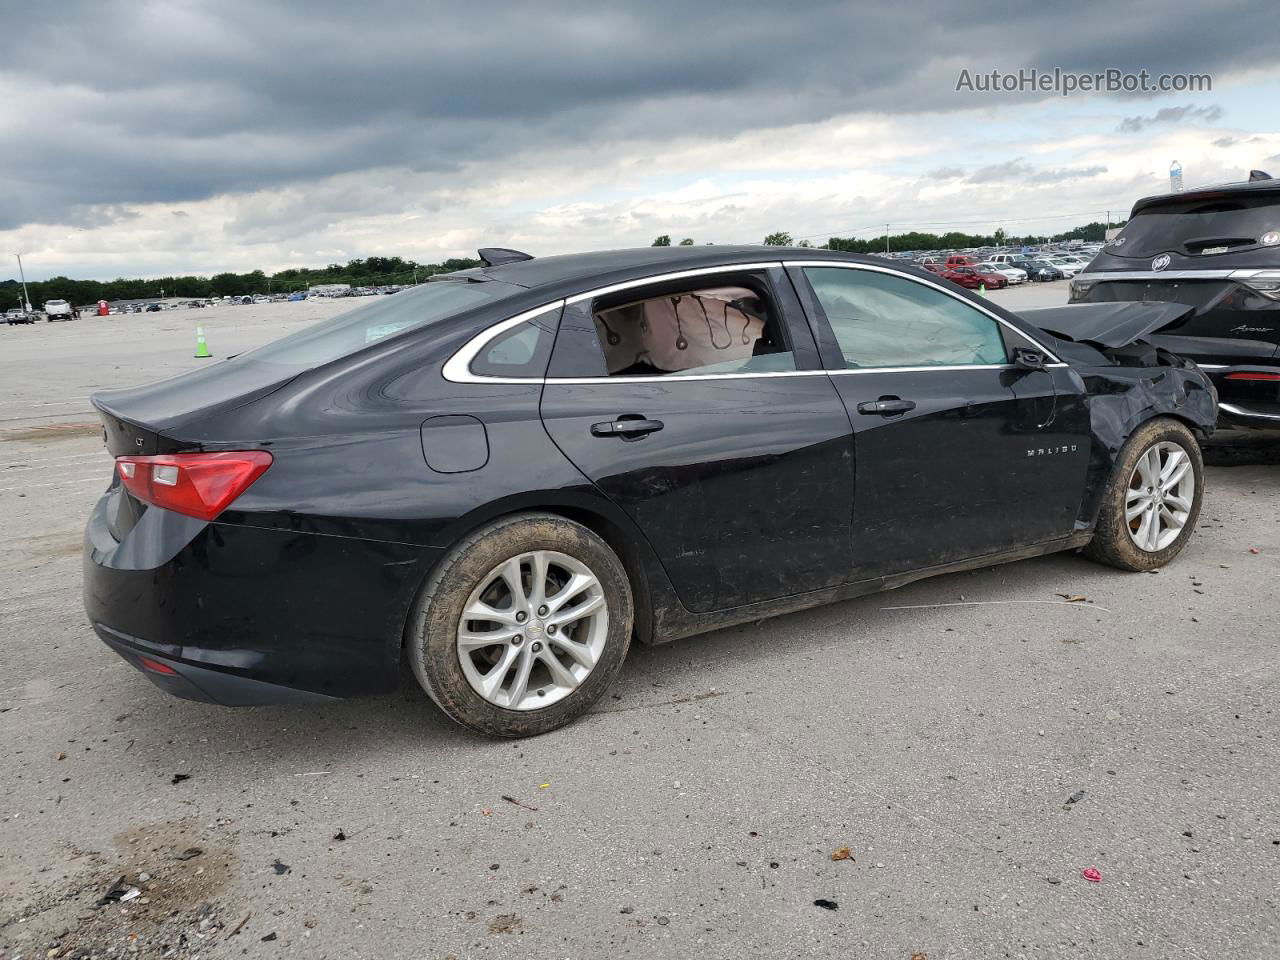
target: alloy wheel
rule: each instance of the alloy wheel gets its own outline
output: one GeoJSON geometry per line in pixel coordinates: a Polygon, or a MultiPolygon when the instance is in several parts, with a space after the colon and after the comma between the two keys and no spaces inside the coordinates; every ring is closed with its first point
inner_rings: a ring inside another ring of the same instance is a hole
{"type": "Polygon", "coordinates": [[[562,552],[538,550],[518,555],[493,568],[470,595],[463,610],[457,632],[457,652],[466,679],[474,691],[490,703],[505,709],[524,711],[544,708],[572,694],[587,678],[602,655],[608,634],[608,605],[599,579],[586,565],[562,552]]]}
{"type": "Polygon", "coordinates": [[[1147,552],[1157,552],[1168,547],[1178,538],[1189,519],[1195,497],[1195,473],[1189,453],[1178,442],[1162,441],[1148,448],[1140,457],[1129,479],[1125,503],[1125,518],[1131,539],[1138,548],[1147,552]]]}

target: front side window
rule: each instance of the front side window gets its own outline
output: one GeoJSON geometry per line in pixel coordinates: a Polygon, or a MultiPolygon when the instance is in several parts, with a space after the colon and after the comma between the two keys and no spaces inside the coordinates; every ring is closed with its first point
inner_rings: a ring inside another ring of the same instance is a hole
{"type": "Polygon", "coordinates": [[[769,296],[760,288],[732,283],[704,285],[664,291],[662,295],[638,296],[635,290],[621,302],[609,301],[593,304],[592,319],[609,377],[730,374],[795,371],[795,358],[784,338],[780,318],[769,296]]]}
{"type": "Polygon", "coordinates": [[[934,288],[906,278],[876,271],[822,267],[805,268],[806,275],[834,333],[847,367],[858,368],[973,365],[1001,365],[1009,361],[997,321],[966,303],[934,288]]]}

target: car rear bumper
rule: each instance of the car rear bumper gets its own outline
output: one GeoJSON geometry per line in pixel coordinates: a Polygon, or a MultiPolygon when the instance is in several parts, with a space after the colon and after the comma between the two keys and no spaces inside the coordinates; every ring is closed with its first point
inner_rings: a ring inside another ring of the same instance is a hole
{"type": "Polygon", "coordinates": [[[99,623],[93,623],[94,630],[101,640],[163,691],[181,699],[232,706],[319,702],[326,702],[338,698],[331,696],[267,682],[217,669],[207,668],[165,656],[158,646],[128,635],[99,623]]]}
{"type": "Polygon", "coordinates": [[[94,631],[104,642],[164,690],[182,698],[232,705],[308,702],[388,691],[397,684],[402,633],[415,592],[437,551],[418,546],[220,523],[207,524],[151,507],[120,542],[107,526],[108,505],[117,490],[98,501],[86,529],[83,565],[85,608],[94,631]],[[161,666],[149,669],[144,659],[161,666]]]}
{"type": "Polygon", "coordinates": [[[1231,374],[1280,376],[1280,366],[1267,366],[1254,363],[1244,366],[1202,364],[1201,368],[1210,378],[1219,394],[1219,429],[1225,431],[1280,431],[1280,381],[1257,381],[1234,379],[1231,374]]]}

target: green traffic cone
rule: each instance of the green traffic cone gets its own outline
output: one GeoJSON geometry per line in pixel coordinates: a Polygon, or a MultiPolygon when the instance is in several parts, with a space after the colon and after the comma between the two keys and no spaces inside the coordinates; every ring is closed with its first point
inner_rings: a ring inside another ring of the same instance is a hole
{"type": "Polygon", "coordinates": [[[193,355],[197,358],[210,358],[211,354],[207,346],[202,326],[198,324],[197,327],[196,353],[193,355]]]}
{"type": "Polygon", "coordinates": [[[984,297],[986,296],[986,292],[985,283],[981,283],[979,289],[979,294],[984,297]]]}

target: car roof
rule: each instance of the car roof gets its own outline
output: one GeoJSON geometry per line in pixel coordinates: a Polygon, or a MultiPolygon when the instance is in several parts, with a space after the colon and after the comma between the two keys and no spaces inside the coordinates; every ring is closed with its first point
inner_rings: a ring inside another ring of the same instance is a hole
{"type": "Polygon", "coordinates": [[[1280,201],[1280,179],[1273,178],[1268,180],[1248,181],[1204,186],[1182,192],[1160,194],[1142,198],[1135,202],[1130,215],[1137,215],[1140,211],[1173,203],[1237,197],[1242,195],[1247,196],[1274,194],[1277,201],[1280,201]]]}
{"type": "Polygon", "coordinates": [[[894,261],[842,252],[812,248],[751,245],[705,245],[700,246],[642,247],[533,258],[439,275],[431,279],[445,280],[469,278],[490,279],[528,288],[595,286],[667,272],[736,264],[766,264],[786,260],[826,260],[896,266],[894,261]]]}

